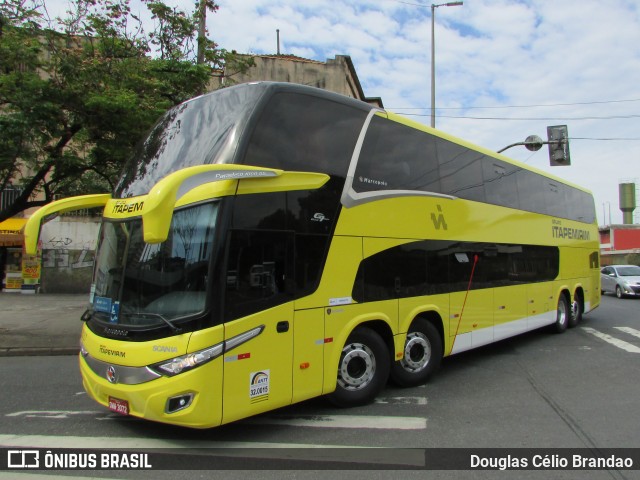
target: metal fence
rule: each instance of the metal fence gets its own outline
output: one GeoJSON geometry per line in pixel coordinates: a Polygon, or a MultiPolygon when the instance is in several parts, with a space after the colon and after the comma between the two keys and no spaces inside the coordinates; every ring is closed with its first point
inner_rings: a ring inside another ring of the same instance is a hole
{"type": "Polygon", "coordinates": [[[22,189],[13,186],[9,186],[0,191],[0,210],[3,210],[13,204],[18,197],[22,193],[22,189]]]}

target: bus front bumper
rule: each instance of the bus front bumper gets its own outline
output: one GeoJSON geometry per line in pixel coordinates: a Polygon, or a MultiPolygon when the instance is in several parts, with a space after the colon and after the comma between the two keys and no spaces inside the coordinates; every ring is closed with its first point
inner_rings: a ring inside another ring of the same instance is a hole
{"type": "MultiPolygon", "coordinates": [[[[96,361],[89,356],[79,354],[79,363],[84,389],[91,398],[114,412],[159,422],[195,428],[208,428],[220,425],[222,417],[222,362],[214,360],[190,371],[170,377],[164,376],[149,376],[135,380],[143,383],[118,383],[119,371],[130,371],[136,368],[113,364],[105,364],[105,375],[100,375],[95,372],[101,370],[95,366],[96,361]]],[[[138,369],[144,370],[145,366],[138,369]]]]}

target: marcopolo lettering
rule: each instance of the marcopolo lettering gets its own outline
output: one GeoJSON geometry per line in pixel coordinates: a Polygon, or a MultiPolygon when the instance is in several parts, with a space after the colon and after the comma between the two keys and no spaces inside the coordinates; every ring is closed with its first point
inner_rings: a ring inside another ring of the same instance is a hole
{"type": "Polygon", "coordinates": [[[361,182],[366,184],[370,184],[380,186],[384,186],[384,187],[388,186],[388,182],[381,180],[376,179],[372,179],[365,177],[360,176],[358,179],[361,182]]]}
{"type": "Polygon", "coordinates": [[[128,331],[126,330],[109,328],[107,327],[105,328],[104,329],[104,333],[108,335],[117,336],[126,336],[128,335],[128,331]]]}
{"type": "Polygon", "coordinates": [[[262,177],[270,177],[278,175],[274,172],[270,171],[257,170],[259,171],[225,171],[221,173],[216,173],[215,176],[216,180],[239,179],[245,178],[262,177]]]}

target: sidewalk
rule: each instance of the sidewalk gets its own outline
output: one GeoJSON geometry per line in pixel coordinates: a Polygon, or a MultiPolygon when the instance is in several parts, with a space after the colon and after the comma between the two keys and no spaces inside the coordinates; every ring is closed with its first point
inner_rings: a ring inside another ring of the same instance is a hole
{"type": "Polygon", "coordinates": [[[0,292],[0,356],[39,355],[73,355],[78,353],[80,335],[82,324],[80,317],[87,307],[89,300],[89,294],[25,294],[0,292]]]}

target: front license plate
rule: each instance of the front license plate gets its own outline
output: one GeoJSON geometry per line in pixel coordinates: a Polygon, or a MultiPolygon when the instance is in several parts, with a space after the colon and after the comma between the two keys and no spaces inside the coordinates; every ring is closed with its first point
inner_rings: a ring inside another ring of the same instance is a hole
{"type": "Polygon", "coordinates": [[[129,405],[128,401],[112,397],[109,397],[109,403],[108,405],[110,410],[116,413],[124,415],[129,415],[129,405]]]}

